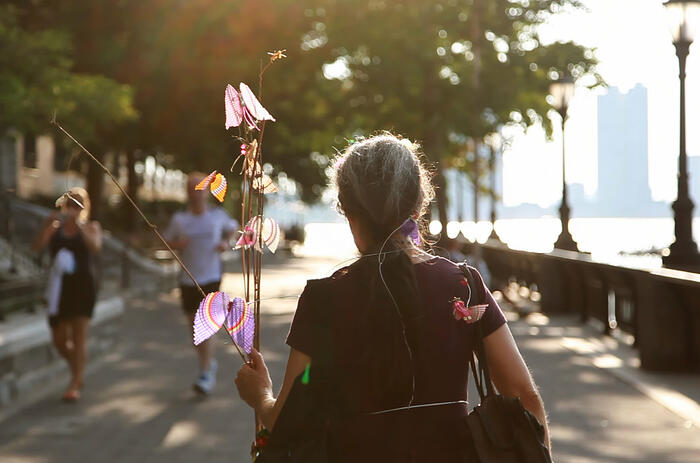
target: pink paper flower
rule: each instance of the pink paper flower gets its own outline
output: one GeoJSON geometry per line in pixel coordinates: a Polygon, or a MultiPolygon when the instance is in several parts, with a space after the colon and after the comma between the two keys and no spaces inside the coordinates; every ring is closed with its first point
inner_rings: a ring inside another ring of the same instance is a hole
{"type": "Polygon", "coordinates": [[[482,318],[488,305],[484,304],[468,307],[465,304],[460,298],[456,297],[452,299],[453,316],[457,320],[461,320],[468,324],[474,323],[482,318]]]}
{"type": "Polygon", "coordinates": [[[240,83],[240,92],[229,84],[225,90],[225,112],[226,118],[225,125],[226,129],[239,126],[244,120],[251,129],[260,130],[255,122],[264,120],[275,121],[274,117],[262,106],[255,96],[250,88],[244,83],[240,83]]]}
{"type": "Polygon", "coordinates": [[[252,246],[256,244],[257,238],[257,234],[253,228],[249,226],[246,226],[241,236],[236,244],[236,247],[242,247],[247,248],[252,246]]]}

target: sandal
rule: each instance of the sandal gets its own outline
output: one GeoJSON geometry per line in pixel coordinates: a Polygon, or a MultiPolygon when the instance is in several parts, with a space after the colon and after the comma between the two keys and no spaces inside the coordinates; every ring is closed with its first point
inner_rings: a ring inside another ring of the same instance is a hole
{"type": "Polygon", "coordinates": [[[62,399],[64,402],[71,403],[77,402],[80,398],[80,393],[78,389],[71,389],[73,388],[66,390],[67,391],[63,394],[62,399]]]}

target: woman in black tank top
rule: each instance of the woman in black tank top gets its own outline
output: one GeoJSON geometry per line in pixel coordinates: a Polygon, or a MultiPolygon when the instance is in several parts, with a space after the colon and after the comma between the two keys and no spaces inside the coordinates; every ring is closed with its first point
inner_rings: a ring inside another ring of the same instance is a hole
{"type": "Polygon", "coordinates": [[[83,188],[73,188],[60,200],[61,212],[56,211],[48,218],[34,244],[34,249],[38,251],[47,246],[53,260],[62,249],[71,252],[75,264],[72,272],[62,274],[61,288],[56,311],[49,316],[49,324],[51,328],[53,344],[68,364],[71,372],[71,381],[63,396],[64,401],[76,401],[79,397],[82,386],[86,356],[87,330],[92,315],[96,297],[95,281],[91,264],[93,254],[99,252],[101,245],[101,229],[99,223],[95,221],[88,222],[89,210],[89,197],[83,188]]]}

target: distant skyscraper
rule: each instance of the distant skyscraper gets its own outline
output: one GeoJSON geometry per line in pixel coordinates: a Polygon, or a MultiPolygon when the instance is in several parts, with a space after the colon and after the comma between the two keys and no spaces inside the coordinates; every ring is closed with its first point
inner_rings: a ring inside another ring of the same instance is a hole
{"type": "Polygon", "coordinates": [[[580,209],[587,209],[587,203],[590,199],[585,195],[584,185],[579,183],[568,183],[567,187],[568,189],[568,201],[572,209],[572,216],[579,215],[580,209]]]}
{"type": "Polygon", "coordinates": [[[596,195],[596,206],[602,216],[629,216],[646,215],[652,206],[651,195],[648,179],[648,126],[647,89],[639,84],[624,95],[617,88],[611,87],[606,94],[598,97],[598,189],[596,195]]]}

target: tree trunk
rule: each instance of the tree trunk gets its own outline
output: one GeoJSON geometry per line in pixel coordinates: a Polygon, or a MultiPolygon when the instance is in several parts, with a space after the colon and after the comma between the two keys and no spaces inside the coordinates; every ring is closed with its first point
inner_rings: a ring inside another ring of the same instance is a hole
{"type": "Polygon", "coordinates": [[[436,200],[438,211],[438,217],[442,225],[441,242],[446,236],[446,228],[448,220],[447,211],[448,198],[446,192],[446,180],[443,171],[443,167],[442,160],[444,156],[443,149],[443,138],[435,112],[439,106],[437,86],[440,84],[437,81],[438,71],[428,64],[425,69],[425,105],[423,110],[425,125],[423,141],[424,146],[424,150],[428,157],[435,160],[435,176],[434,180],[436,189],[436,200]]]}
{"type": "MultiPolygon", "coordinates": [[[[104,177],[104,170],[94,162],[90,162],[88,165],[86,184],[86,188],[90,199],[91,207],[90,220],[96,220],[101,222],[103,218],[103,209],[104,177]]],[[[90,150],[101,163],[104,159],[104,155],[95,149],[91,149],[90,150]]]]}
{"type": "Polygon", "coordinates": [[[480,174],[481,176],[480,167],[480,155],[479,151],[481,146],[481,142],[477,140],[474,144],[474,180],[473,184],[474,194],[474,220],[475,224],[478,224],[479,218],[479,196],[480,174]]]}
{"type": "MultiPolygon", "coordinates": [[[[423,141],[423,149],[429,158],[434,160],[435,175],[433,181],[435,188],[435,200],[438,212],[438,219],[442,225],[441,239],[440,242],[446,237],[446,227],[448,220],[447,208],[448,204],[448,199],[446,189],[447,184],[443,169],[442,157],[443,159],[442,144],[435,131],[427,131],[423,141]]],[[[434,219],[431,212],[429,220],[434,219]]]]}
{"type": "Polygon", "coordinates": [[[501,241],[495,229],[495,223],[497,219],[497,197],[496,172],[496,161],[497,151],[493,146],[489,145],[490,152],[489,165],[490,179],[491,189],[490,193],[491,203],[490,219],[492,226],[492,231],[488,239],[490,240],[501,241]]]}
{"type": "Polygon", "coordinates": [[[483,34],[481,24],[483,2],[475,2],[472,11],[470,25],[471,25],[470,32],[471,37],[473,58],[472,63],[472,85],[475,91],[480,88],[480,76],[482,65],[482,44],[483,34]]]}
{"type": "Polygon", "coordinates": [[[441,161],[437,161],[436,166],[435,182],[436,184],[436,200],[439,219],[442,225],[442,234],[444,238],[446,235],[446,228],[448,221],[447,206],[448,208],[448,199],[446,191],[446,179],[443,170],[441,161]]]}
{"type": "MultiPolygon", "coordinates": [[[[136,204],[138,204],[138,181],[135,170],[136,155],[133,149],[127,149],[126,154],[127,180],[126,191],[136,204]]],[[[125,222],[125,230],[130,234],[135,230],[137,217],[136,212],[132,205],[125,198],[123,202],[125,222]]]]}

